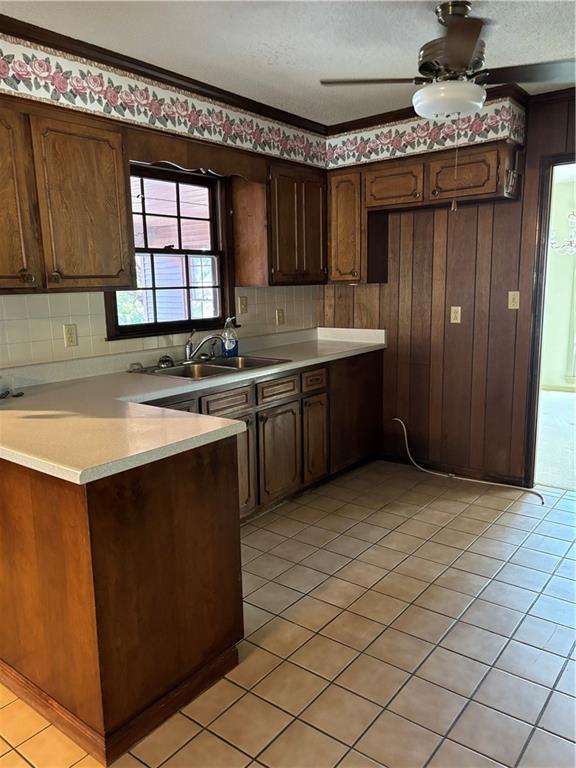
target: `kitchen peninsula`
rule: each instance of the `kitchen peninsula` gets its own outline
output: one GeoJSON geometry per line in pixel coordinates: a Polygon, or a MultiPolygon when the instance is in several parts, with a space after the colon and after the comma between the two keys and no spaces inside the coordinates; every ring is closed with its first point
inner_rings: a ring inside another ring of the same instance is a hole
{"type": "MultiPolygon", "coordinates": [[[[173,399],[199,397],[199,392],[242,393],[249,387],[266,385],[266,413],[279,415],[263,426],[259,441],[282,440],[290,431],[282,413],[302,415],[304,426],[295,428],[305,456],[307,441],[327,460],[329,441],[333,460],[340,462],[341,444],[354,445],[338,419],[355,417],[356,410],[377,427],[375,443],[366,443],[366,451],[379,449],[380,422],[370,407],[370,397],[342,407],[339,398],[349,398],[349,381],[343,377],[350,365],[361,386],[368,375],[379,392],[384,332],[324,330],[324,338],[302,338],[300,342],[254,350],[254,354],[283,360],[260,370],[230,372],[199,382],[166,375],[119,373],[25,388],[23,397],[6,399],[0,409],[0,568],[0,680],[106,765],[236,664],[236,644],[243,636],[241,589],[237,445],[246,433],[246,421],[174,410],[162,404],[173,399]],[[333,397],[333,434],[328,435],[328,424],[315,422],[305,401],[326,403],[333,397]],[[283,393],[284,381],[307,383],[310,391],[283,393]],[[327,372],[320,383],[313,374],[320,370],[327,372]]],[[[284,468],[276,450],[274,465],[261,468],[262,478],[270,471],[279,482],[284,468]]],[[[312,482],[298,463],[299,487],[312,482]]],[[[340,466],[321,467],[323,477],[340,466]]]]}
{"type": "MultiPolygon", "coordinates": [[[[45,387],[4,404],[0,416],[0,586],[0,680],[106,765],[237,663],[236,644],[243,636],[237,482],[236,436],[245,426],[240,422],[172,411],[121,401],[109,396],[103,376],[92,380],[45,387]]],[[[140,378],[124,375],[132,385],[140,378]]]]}

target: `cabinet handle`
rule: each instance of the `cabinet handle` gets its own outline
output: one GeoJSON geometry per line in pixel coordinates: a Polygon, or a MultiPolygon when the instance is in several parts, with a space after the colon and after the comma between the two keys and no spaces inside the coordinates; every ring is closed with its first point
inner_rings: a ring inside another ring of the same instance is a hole
{"type": "Polygon", "coordinates": [[[265,423],[268,421],[268,417],[265,415],[260,414],[259,419],[260,423],[264,424],[265,423]]]}
{"type": "Polygon", "coordinates": [[[60,272],[58,271],[53,271],[50,276],[50,280],[53,282],[58,283],[62,282],[63,278],[60,272]]]}
{"type": "Polygon", "coordinates": [[[412,194],[413,198],[417,199],[420,198],[420,192],[416,191],[415,190],[412,194]]]}
{"type": "Polygon", "coordinates": [[[351,276],[355,278],[357,278],[359,275],[358,271],[354,270],[351,271],[351,276]]]}
{"type": "Polygon", "coordinates": [[[21,269],[19,273],[21,281],[26,284],[34,284],[36,281],[36,277],[25,269],[21,269]]]}
{"type": "Polygon", "coordinates": [[[433,197],[438,197],[439,193],[439,190],[436,188],[434,188],[431,193],[433,197]]]}

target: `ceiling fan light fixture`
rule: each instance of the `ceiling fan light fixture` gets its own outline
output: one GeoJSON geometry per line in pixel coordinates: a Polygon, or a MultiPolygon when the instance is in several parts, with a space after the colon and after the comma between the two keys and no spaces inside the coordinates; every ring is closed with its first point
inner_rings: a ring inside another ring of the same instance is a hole
{"type": "Polygon", "coordinates": [[[460,116],[463,117],[473,115],[483,107],[486,97],[486,89],[482,86],[468,80],[446,80],[432,83],[424,86],[413,95],[413,106],[415,111],[419,116],[430,119],[448,119],[460,116]]]}

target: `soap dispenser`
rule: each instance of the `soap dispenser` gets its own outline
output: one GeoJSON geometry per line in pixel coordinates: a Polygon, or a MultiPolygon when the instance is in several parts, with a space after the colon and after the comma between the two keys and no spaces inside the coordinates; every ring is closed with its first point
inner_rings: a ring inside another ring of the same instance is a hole
{"type": "Polygon", "coordinates": [[[222,334],[222,344],[224,357],[236,357],[238,354],[238,349],[239,345],[238,336],[234,325],[235,321],[235,317],[228,317],[226,320],[222,334]]]}

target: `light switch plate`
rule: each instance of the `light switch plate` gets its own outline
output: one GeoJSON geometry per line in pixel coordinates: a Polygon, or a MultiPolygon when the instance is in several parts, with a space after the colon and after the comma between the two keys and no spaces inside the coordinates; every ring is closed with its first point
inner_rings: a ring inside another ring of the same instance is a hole
{"type": "Polygon", "coordinates": [[[246,314],[248,311],[248,297],[246,296],[239,296],[238,302],[239,306],[239,314],[246,314]]]}
{"type": "Polygon", "coordinates": [[[78,346],[77,324],[63,324],[62,328],[63,328],[64,343],[65,347],[78,346]]]}
{"type": "Polygon", "coordinates": [[[513,310],[518,310],[519,308],[520,295],[519,291],[508,291],[508,309],[513,310]]]}
{"type": "Polygon", "coordinates": [[[461,306],[451,306],[450,311],[450,323],[457,324],[461,323],[461,306]]]}
{"type": "Polygon", "coordinates": [[[285,316],[284,309],[280,308],[276,308],[276,325],[284,325],[285,323],[285,316]]]}

